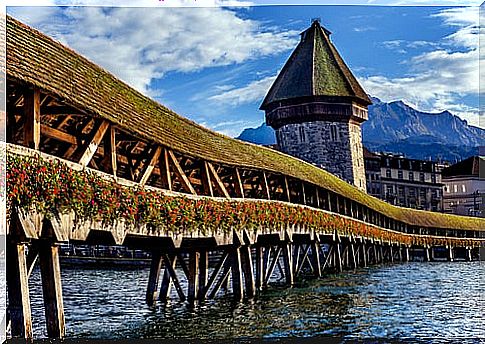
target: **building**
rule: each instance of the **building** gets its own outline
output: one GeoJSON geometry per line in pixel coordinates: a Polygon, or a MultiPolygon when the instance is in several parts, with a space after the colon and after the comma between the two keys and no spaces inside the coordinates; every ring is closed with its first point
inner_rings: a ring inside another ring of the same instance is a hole
{"type": "Polygon", "coordinates": [[[366,178],[367,192],[372,195],[395,205],[412,208],[434,211],[442,211],[442,193],[441,172],[445,165],[436,162],[411,159],[406,158],[389,154],[376,154],[365,150],[364,155],[366,170],[366,178]]]}
{"type": "Polygon", "coordinates": [[[485,171],[485,157],[474,156],[462,161],[447,168],[442,171],[442,180],[444,185],[443,200],[443,208],[444,212],[463,215],[484,217],[485,213],[483,209],[485,193],[485,179],[479,175],[479,170],[485,171]]]}
{"type": "Polygon", "coordinates": [[[330,40],[330,32],[319,24],[319,20],[314,20],[309,28],[301,34],[301,39],[267,94],[260,108],[265,111],[267,124],[275,129],[279,150],[312,163],[323,168],[365,191],[365,175],[361,134],[361,124],[368,118],[367,107],[371,101],[343,60],[330,40]]]}

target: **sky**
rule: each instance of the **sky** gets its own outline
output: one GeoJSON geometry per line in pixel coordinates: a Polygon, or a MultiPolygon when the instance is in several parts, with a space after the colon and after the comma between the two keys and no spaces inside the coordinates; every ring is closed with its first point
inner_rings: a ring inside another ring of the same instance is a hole
{"type": "MultiPolygon", "coordinates": [[[[331,39],[367,93],[384,101],[400,100],[422,111],[437,112],[448,110],[475,125],[479,125],[478,106],[479,71],[478,46],[478,4],[474,1],[459,1],[472,7],[449,7],[457,3],[452,0],[437,2],[416,0],[405,4],[421,6],[256,6],[264,3],[229,0],[197,0],[197,4],[215,7],[170,7],[194,3],[187,0],[165,0],[155,4],[153,0],[142,0],[129,2],[144,7],[99,7],[100,2],[85,0],[74,3],[92,6],[7,7],[7,13],[67,45],[109,71],[138,90],[177,112],[209,128],[231,136],[236,136],[245,128],[258,126],[264,122],[264,114],[259,107],[272,82],[299,41],[299,34],[310,25],[312,18],[320,18],[322,25],[332,32],[331,39]],[[430,4],[444,4],[448,6],[423,6],[430,4]]],[[[42,0],[45,5],[71,5],[75,2],[42,0]]],[[[372,5],[404,4],[397,1],[365,1],[372,5]]],[[[9,1],[6,5],[21,5],[18,1],[9,1]]],[[[265,4],[289,2],[266,0],[265,4]]]]}

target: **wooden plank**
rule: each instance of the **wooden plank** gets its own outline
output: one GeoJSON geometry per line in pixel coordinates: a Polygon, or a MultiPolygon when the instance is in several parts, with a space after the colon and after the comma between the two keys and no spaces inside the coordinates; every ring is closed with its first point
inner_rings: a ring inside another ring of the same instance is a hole
{"type": "Polygon", "coordinates": [[[26,262],[25,245],[15,243],[7,242],[6,255],[6,273],[8,297],[8,309],[11,321],[11,337],[19,337],[27,339],[31,339],[33,334],[32,329],[32,325],[30,301],[28,281],[28,271],[26,262]]]}
{"type": "Polygon", "coordinates": [[[36,86],[32,89],[26,89],[24,92],[24,114],[25,118],[24,123],[24,143],[27,147],[39,150],[41,129],[40,125],[41,121],[40,113],[41,115],[40,104],[40,91],[36,86]]]}
{"type": "Polygon", "coordinates": [[[214,287],[209,295],[209,298],[214,298],[215,296],[221,288],[223,284],[227,281],[228,281],[229,275],[231,271],[231,259],[229,254],[226,259],[223,266],[222,273],[218,281],[214,286],[214,287]]]}
{"type": "Polygon", "coordinates": [[[168,150],[167,149],[171,164],[174,168],[174,172],[177,177],[181,183],[185,191],[194,195],[197,195],[195,190],[181,167],[173,152],[174,151],[168,150]]]}
{"type": "Polygon", "coordinates": [[[46,320],[47,333],[49,338],[63,338],[65,335],[65,324],[63,304],[59,258],[59,246],[56,245],[49,242],[42,242],[39,246],[39,259],[42,281],[42,285],[44,301],[44,305],[46,320]]]}
{"type": "Polygon", "coordinates": [[[151,175],[156,164],[161,154],[162,150],[162,149],[159,145],[155,150],[149,162],[145,167],[144,171],[140,180],[140,185],[145,185],[151,175]]]}
{"type": "Polygon", "coordinates": [[[234,185],[236,196],[239,198],[243,198],[244,200],[244,189],[241,177],[240,172],[238,168],[235,168],[235,185],[234,185]]]}
{"type": "Polygon", "coordinates": [[[217,172],[214,167],[210,162],[206,162],[207,166],[211,175],[214,180],[216,188],[218,189],[220,193],[222,193],[224,197],[228,199],[231,198],[225,186],[219,176],[218,176],[217,172]]]}
{"type": "Polygon", "coordinates": [[[47,126],[47,125],[42,124],[40,125],[41,129],[41,134],[49,138],[59,140],[57,141],[65,142],[70,144],[75,145],[77,144],[77,140],[75,136],[64,132],[58,129],[47,126]]]}
{"type": "Polygon", "coordinates": [[[146,303],[150,306],[152,306],[157,298],[157,293],[159,281],[160,272],[162,267],[163,262],[161,253],[157,251],[152,251],[152,255],[149,274],[146,297],[146,303]]]}
{"type": "Polygon", "coordinates": [[[96,130],[91,140],[87,146],[79,161],[82,166],[87,166],[93,157],[104,135],[109,127],[109,122],[104,120],[103,120],[99,126],[96,130]]]}
{"type": "Polygon", "coordinates": [[[270,191],[268,183],[267,176],[265,171],[263,171],[262,174],[262,179],[263,193],[265,197],[269,200],[271,199],[270,195],[270,191]]]}
{"type": "Polygon", "coordinates": [[[282,249],[282,248],[278,246],[276,250],[274,255],[273,260],[270,265],[265,277],[265,281],[264,284],[267,285],[273,273],[280,256],[282,249]]]}

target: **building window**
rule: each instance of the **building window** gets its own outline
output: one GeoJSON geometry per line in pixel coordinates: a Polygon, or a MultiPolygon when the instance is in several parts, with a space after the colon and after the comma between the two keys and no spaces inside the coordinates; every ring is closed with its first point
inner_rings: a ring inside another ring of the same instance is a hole
{"type": "Polygon", "coordinates": [[[453,185],[454,193],[457,193],[457,185],[455,185],[457,184],[453,185]]]}
{"type": "Polygon", "coordinates": [[[398,179],[403,179],[403,172],[404,171],[400,170],[398,172],[398,179]]]}
{"type": "Polygon", "coordinates": [[[387,178],[391,178],[391,171],[392,170],[388,169],[386,171],[386,176],[387,178]]]}
{"type": "Polygon", "coordinates": [[[414,181],[414,176],[413,172],[409,172],[409,179],[410,181],[414,181]]]}
{"type": "Polygon", "coordinates": [[[302,143],[306,142],[306,140],[305,131],[303,126],[300,126],[299,128],[299,132],[300,142],[302,143]]]}
{"type": "Polygon", "coordinates": [[[420,173],[419,178],[421,182],[424,182],[425,180],[425,174],[424,173],[420,173]]]}
{"type": "Polygon", "coordinates": [[[339,141],[340,139],[338,129],[336,125],[331,125],[330,129],[331,139],[333,141],[339,141]]]}
{"type": "Polygon", "coordinates": [[[436,183],[436,176],[437,175],[433,174],[431,176],[431,181],[432,183],[436,183]]]}
{"type": "Polygon", "coordinates": [[[409,190],[409,196],[411,197],[415,197],[415,188],[411,187],[409,190]]]}
{"type": "Polygon", "coordinates": [[[404,188],[403,186],[399,186],[398,191],[398,195],[400,196],[404,196],[404,188]]]}
{"type": "Polygon", "coordinates": [[[462,192],[465,193],[466,193],[466,188],[464,184],[462,184],[462,192]]]}
{"type": "Polygon", "coordinates": [[[398,168],[401,169],[402,168],[401,164],[401,160],[398,160],[398,168]]]}
{"type": "Polygon", "coordinates": [[[448,193],[450,192],[450,189],[448,185],[445,185],[444,188],[445,192],[448,193]]]}

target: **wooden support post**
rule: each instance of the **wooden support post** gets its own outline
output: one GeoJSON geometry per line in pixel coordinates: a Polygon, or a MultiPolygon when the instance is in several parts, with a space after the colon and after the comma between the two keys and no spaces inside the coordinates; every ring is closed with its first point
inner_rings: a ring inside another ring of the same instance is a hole
{"type": "Polygon", "coordinates": [[[377,251],[377,244],[374,242],[372,245],[373,252],[374,258],[374,264],[378,264],[379,262],[377,251]]]}
{"type": "Polygon", "coordinates": [[[266,173],[264,170],[262,173],[262,184],[264,197],[269,200],[271,199],[270,195],[270,191],[268,182],[266,173]]]}
{"type": "Polygon", "coordinates": [[[312,253],[311,258],[312,263],[315,276],[315,277],[320,278],[322,275],[319,252],[320,252],[319,246],[319,242],[317,240],[313,240],[311,244],[311,249],[312,253]]]}
{"type": "Polygon", "coordinates": [[[241,258],[240,251],[239,247],[233,247],[230,249],[231,261],[232,278],[233,296],[235,301],[241,301],[243,297],[243,284],[242,279],[241,258]]]}
{"type": "Polygon", "coordinates": [[[159,281],[160,272],[162,267],[162,256],[160,252],[156,251],[152,251],[152,256],[151,260],[149,276],[146,297],[146,303],[150,306],[152,306],[157,298],[157,293],[159,281]]]}
{"type": "Polygon", "coordinates": [[[241,177],[240,172],[238,168],[235,168],[235,183],[234,187],[236,195],[239,198],[244,198],[244,189],[241,177]]]}
{"type": "Polygon", "coordinates": [[[379,246],[379,250],[380,262],[383,263],[384,261],[384,247],[382,243],[379,246]]]}
{"type": "Polygon", "coordinates": [[[352,268],[356,269],[358,266],[356,259],[356,253],[355,248],[353,243],[350,243],[350,251],[349,253],[351,257],[351,260],[352,268]]]}
{"type": "Polygon", "coordinates": [[[291,243],[287,242],[286,242],[282,245],[283,255],[283,256],[285,275],[287,285],[292,286],[294,282],[293,266],[292,262],[291,251],[291,243]]]}
{"type": "Polygon", "coordinates": [[[405,250],[404,255],[404,261],[409,262],[410,259],[409,254],[409,247],[407,246],[403,249],[405,250]]]}
{"type": "Polygon", "coordinates": [[[32,331],[32,325],[30,301],[28,281],[28,271],[26,261],[25,248],[25,244],[8,242],[6,250],[6,273],[8,296],[8,310],[11,321],[11,333],[12,337],[22,337],[26,339],[31,339],[33,334],[32,331]]]}
{"type": "Polygon", "coordinates": [[[321,208],[320,199],[319,189],[316,185],[315,188],[315,192],[316,202],[316,206],[317,208],[321,208]]]}
{"type": "Polygon", "coordinates": [[[187,298],[188,302],[192,304],[195,303],[199,288],[199,261],[200,253],[196,251],[191,251],[189,254],[189,259],[188,274],[187,279],[188,277],[188,287],[187,298]]]}
{"type": "Polygon", "coordinates": [[[201,180],[204,194],[213,197],[214,195],[211,179],[209,170],[208,163],[204,161],[203,164],[201,176],[201,180]]]}
{"type": "Polygon", "coordinates": [[[368,262],[367,251],[366,246],[365,239],[363,239],[361,244],[362,254],[362,261],[363,267],[367,267],[367,260],[368,262]]]}
{"type": "Polygon", "coordinates": [[[342,264],[341,249],[340,245],[337,241],[334,245],[335,245],[335,251],[336,267],[338,272],[342,272],[343,270],[342,264]]]}
{"type": "Polygon", "coordinates": [[[199,287],[198,296],[199,300],[203,300],[205,297],[204,289],[205,290],[208,282],[209,260],[209,254],[207,250],[203,250],[200,252],[199,263],[199,287]]]}
{"type": "Polygon", "coordinates": [[[161,180],[162,184],[162,188],[164,188],[167,190],[172,191],[172,181],[169,164],[169,158],[167,149],[163,149],[163,158],[159,158],[159,167],[161,180]]]}
{"type": "Polygon", "coordinates": [[[454,250],[452,245],[449,245],[448,248],[448,261],[454,261],[454,250]]]}
{"type": "Polygon", "coordinates": [[[178,284],[178,280],[175,273],[175,269],[177,258],[178,257],[174,254],[169,255],[162,255],[163,260],[165,267],[159,294],[159,301],[166,302],[169,298],[172,281],[173,279],[175,285],[179,285],[177,291],[182,302],[185,300],[185,296],[182,291],[179,284],[178,284]]]}
{"type": "Polygon", "coordinates": [[[303,181],[301,183],[302,199],[302,204],[305,205],[307,204],[306,195],[305,189],[305,185],[303,181]]]}
{"type": "Polygon", "coordinates": [[[255,286],[258,290],[259,289],[263,286],[264,266],[263,258],[264,252],[264,247],[260,245],[258,245],[254,248],[256,248],[256,273],[255,286]]]}
{"type": "Polygon", "coordinates": [[[112,124],[111,126],[110,124],[110,146],[111,164],[112,172],[115,177],[117,177],[117,151],[116,146],[117,148],[116,135],[116,131],[112,124]]]}
{"type": "MultiPolygon", "coordinates": [[[[267,270],[266,273],[264,280],[264,286],[266,286],[269,282],[276,266],[279,260],[280,255],[282,250],[281,247],[277,247],[274,251],[273,261],[271,263],[268,269],[265,270],[267,270]]],[[[265,259],[267,256],[269,261],[270,255],[269,253],[268,257],[265,253],[265,259]]],[[[269,252],[272,250],[268,250],[269,252]]]]}
{"type": "Polygon", "coordinates": [[[425,252],[425,261],[429,262],[430,260],[431,262],[430,251],[431,249],[433,249],[425,246],[424,248],[425,252]]]}
{"type": "Polygon", "coordinates": [[[240,248],[241,256],[241,260],[245,283],[246,295],[249,299],[255,296],[255,283],[253,271],[253,264],[251,254],[251,249],[249,245],[245,245],[240,248]]]}
{"type": "Polygon", "coordinates": [[[288,179],[285,175],[284,180],[284,185],[286,197],[287,202],[291,202],[291,196],[289,186],[288,179]]]}
{"type": "Polygon", "coordinates": [[[25,117],[24,128],[24,144],[28,147],[33,149],[38,150],[40,145],[41,123],[40,116],[41,118],[40,109],[40,90],[36,87],[33,89],[26,89],[24,93],[24,113],[25,117]]]}
{"type": "Polygon", "coordinates": [[[392,244],[389,244],[389,259],[392,264],[394,261],[393,252],[393,248],[392,244]]]}
{"type": "Polygon", "coordinates": [[[42,284],[47,331],[48,337],[53,338],[63,338],[65,334],[65,324],[63,304],[61,283],[61,279],[59,259],[59,246],[47,241],[39,244],[39,261],[42,280],[42,284]]]}

